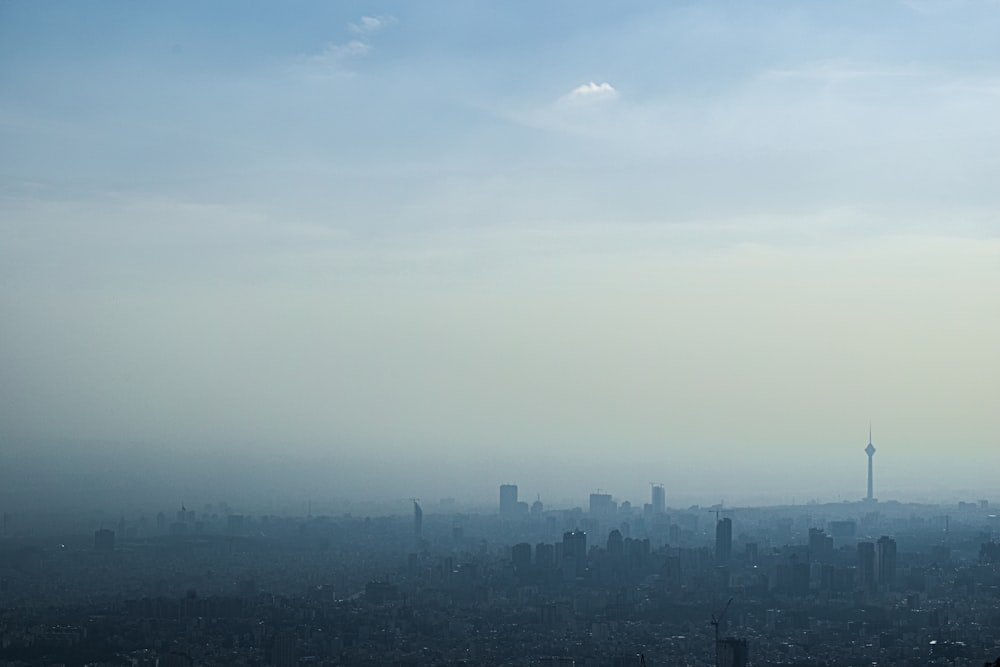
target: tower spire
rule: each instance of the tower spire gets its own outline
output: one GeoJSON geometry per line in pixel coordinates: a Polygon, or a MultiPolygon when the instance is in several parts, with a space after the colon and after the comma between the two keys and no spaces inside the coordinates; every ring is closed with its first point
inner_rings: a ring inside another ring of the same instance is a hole
{"type": "Polygon", "coordinates": [[[872,436],[871,423],[870,421],[869,430],[869,443],[865,449],[868,459],[868,469],[867,492],[866,500],[870,502],[874,501],[873,492],[873,463],[872,459],[876,450],[872,443],[872,436]]]}

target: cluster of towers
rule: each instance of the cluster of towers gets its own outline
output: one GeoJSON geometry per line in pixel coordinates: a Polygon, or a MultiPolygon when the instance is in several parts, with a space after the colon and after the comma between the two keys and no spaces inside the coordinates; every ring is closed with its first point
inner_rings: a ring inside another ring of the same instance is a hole
{"type": "MultiPolygon", "coordinates": [[[[529,507],[527,503],[518,500],[518,487],[514,484],[502,484],[500,487],[499,512],[502,517],[511,518],[542,511],[542,503],[538,499],[529,507]]],[[[873,459],[876,449],[873,444],[871,426],[869,426],[869,441],[864,451],[868,457],[867,476],[867,494],[865,498],[865,502],[875,502],[873,476],[873,459]]],[[[665,497],[665,489],[663,484],[651,482],[651,502],[647,506],[648,510],[655,514],[662,514],[666,512],[665,497]]],[[[596,493],[590,495],[590,509],[592,514],[608,513],[615,504],[610,494],[596,493]]]]}

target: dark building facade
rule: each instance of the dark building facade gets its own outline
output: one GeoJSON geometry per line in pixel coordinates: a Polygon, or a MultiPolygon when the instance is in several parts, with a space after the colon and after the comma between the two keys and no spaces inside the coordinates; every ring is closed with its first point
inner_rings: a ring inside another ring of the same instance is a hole
{"type": "Polygon", "coordinates": [[[729,518],[723,518],[717,521],[715,551],[716,561],[720,563],[725,563],[730,560],[732,553],[732,520],[729,518]]]}

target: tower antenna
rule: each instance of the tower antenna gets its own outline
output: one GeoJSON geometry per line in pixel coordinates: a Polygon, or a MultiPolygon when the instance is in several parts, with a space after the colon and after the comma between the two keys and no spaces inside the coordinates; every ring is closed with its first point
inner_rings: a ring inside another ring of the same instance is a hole
{"type": "Polygon", "coordinates": [[[873,490],[873,464],[872,459],[876,450],[872,443],[871,432],[871,423],[870,421],[869,436],[870,434],[869,441],[865,449],[868,459],[868,469],[867,492],[866,500],[870,502],[874,501],[873,490]]]}

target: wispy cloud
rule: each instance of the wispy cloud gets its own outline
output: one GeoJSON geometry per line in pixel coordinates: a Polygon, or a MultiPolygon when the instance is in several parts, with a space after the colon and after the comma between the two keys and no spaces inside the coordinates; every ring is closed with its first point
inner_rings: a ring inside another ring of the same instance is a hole
{"type": "Polygon", "coordinates": [[[321,74],[353,74],[345,66],[346,61],[361,58],[369,54],[373,49],[369,37],[397,20],[389,14],[381,16],[363,16],[356,22],[348,23],[349,31],[358,36],[345,42],[328,42],[320,52],[310,55],[307,59],[310,66],[319,69],[321,74]]]}
{"type": "Polygon", "coordinates": [[[372,34],[383,29],[396,21],[395,17],[388,15],[380,16],[362,16],[358,22],[349,24],[349,27],[352,32],[362,35],[372,34]]]}
{"type": "Polygon", "coordinates": [[[371,48],[367,43],[359,40],[353,40],[344,44],[328,43],[321,52],[310,57],[310,61],[321,64],[334,64],[350,58],[363,56],[370,52],[371,48]]]}
{"type": "Polygon", "coordinates": [[[306,76],[324,78],[350,76],[354,75],[350,63],[364,57],[373,49],[367,42],[360,40],[352,40],[343,43],[329,42],[320,51],[305,55],[295,69],[306,76]]]}

